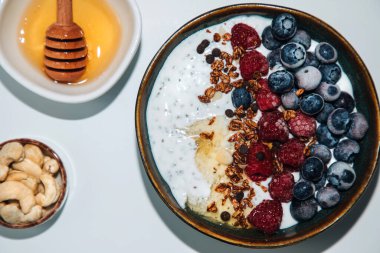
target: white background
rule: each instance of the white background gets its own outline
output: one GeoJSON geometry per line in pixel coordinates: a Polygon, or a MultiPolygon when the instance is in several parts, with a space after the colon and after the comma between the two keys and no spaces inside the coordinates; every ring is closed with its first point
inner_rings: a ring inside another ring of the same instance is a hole
{"type": "MultiPolygon", "coordinates": [[[[153,56],[165,40],[182,25],[194,17],[212,9],[241,1],[211,0],[193,0],[189,1],[173,0],[138,0],[143,20],[142,44],[132,64],[119,83],[109,93],[94,101],[79,105],[67,105],[51,102],[35,95],[14,82],[0,69],[1,84],[0,89],[0,142],[13,137],[34,136],[46,138],[60,146],[70,158],[74,172],[69,200],[60,216],[39,228],[27,231],[16,231],[0,228],[0,253],[23,252],[103,252],[205,252],[209,253],[248,252],[253,250],[240,248],[223,243],[199,233],[181,221],[163,204],[151,185],[141,165],[135,135],[134,113],[135,101],[139,85],[145,70],[153,56]]],[[[275,0],[262,2],[293,7],[310,13],[324,20],[338,30],[356,49],[368,67],[379,90],[380,86],[380,56],[379,49],[380,41],[379,24],[380,0],[343,0],[339,1],[327,0],[312,1],[308,0],[275,0]]],[[[377,172],[367,191],[351,212],[332,228],[320,235],[296,245],[267,252],[380,252],[379,234],[380,228],[380,188],[377,172]]]]}

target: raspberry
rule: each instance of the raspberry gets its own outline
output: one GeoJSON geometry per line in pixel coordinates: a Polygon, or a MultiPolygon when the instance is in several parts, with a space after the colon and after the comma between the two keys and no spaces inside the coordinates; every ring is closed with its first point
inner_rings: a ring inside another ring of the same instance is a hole
{"type": "Polygon", "coordinates": [[[269,66],[268,62],[265,56],[264,56],[259,52],[255,50],[253,50],[246,53],[241,57],[240,62],[240,71],[243,78],[243,79],[247,80],[251,80],[252,79],[259,74],[262,76],[264,76],[268,74],[269,66]]]}
{"type": "Polygon", "coordinates": [[[232,36],[231,37],[231,43],[233,47],[238,46],[240,46],[244,48],[244,49],[255,48],[259,47],[261,45],[261,41],[259,36],[256,30],[250,26],[243,23],[239,23],[235,25],[234,25],[231,31],[232,36]]]}
{"type": "Polygon", "coordinates": [[[258,83],[259,83],[261,87],[260,89],[264,89],[270,91],[268,84],[268,79],[264,78],[260,78],[258,81],[258,83]]]}
{"type": "Polygon", "coordinates": [[[299,170],[299,168],[294,167],[287,165],[284,164],[283,166],[283,170],[285,171],[292,172],[298,172],[299,170]]]}
{"type": "Polygon", "coordinates": [[[279,159],[279,161],[286,165],[288,165],[298,170],[299,168],[303,163],[305,159],[304,151],[305,147],[305,144],[297,139],[290,139],[290,140],[282,145],[278,151],[277,155],[279,159]]]}
{"type": "Polygon", "coordinates": [[[269,185],[269,192],[272,198],[275,200],[286,203],[291,201],[293,197],[293,193],[294,179],[293,175],[289,172],[284,172],[280,174],[273,177],[269,185]]]}
{"type": "Polygon", "coordinates": [[[297,112],[296,117],[289,120],[288,123],[290,130],[290,132],[294,135],[298,137],[311,137],[315,135],[316,131],[316,123],[315,119],[304,114],[300,112],[297,112]]]}
{"type": "Polygon", "coordinates": [[[251,211],[247,218],[248,220],[253,226],[267,234],[272,234],[276,232],[280,227],[281,222],[283,214],[283,210],[280,202],[275,200],[264,200],[257,206],[251,211]]]}
{"type": "Polygon", "coordinates": [[[271,176],[274,170],[273,159],[272,153],[269,148],[265,145],[261,143],[253,143],[249,149],[247,156],[247,165],[245,171],[248,177],[253,181],[264,181],[267,177],[271,176]]]}
{"type": "Polygon", "coordinates": [[[259,129],[259,138],[264,141],[274,141],[285,142],[288,140],[289,136],[289,130],[281,112],[277,111],[273,111],[271,112],[264,112],[258,123],[259,129]]]}
{"type": "Polygon", "coordinates": [[[263,88],[259,90],[257,94],[256,99],[258,106],[261,111],[269,111],[274,109],[281,105],[281,101],[279,97],[279,96],[272,92],[268,89],[263,88]]]}

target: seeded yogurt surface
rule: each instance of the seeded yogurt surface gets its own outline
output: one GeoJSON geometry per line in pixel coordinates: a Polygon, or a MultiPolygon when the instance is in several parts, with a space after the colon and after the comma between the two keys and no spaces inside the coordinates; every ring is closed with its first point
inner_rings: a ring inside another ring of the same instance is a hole
{"type": "MultiPolygon", "coordinates": [[[[225,109],[233,109],[230,94],[220,94],[215,96],[211,103],[206,104],[199,101],[197,96],[203,94],[205,89],[210,86],[209,75],[211,70],[209,64],[205,60],[205,55],[210,54],[214,48],[233,54],[230,42],[223,46],[221,42],[215,43],[212,38],[214,33],[223,34],[230,31],[233,26],[238,23],[245,23],[254,27],[260,36],[264,28],[271,24],[271,19],[258,16],[238,16],[227,21],[199,31],[190,36],[183,41],[171,52],[158,75],[150,96],[146,115],[150,142],[153,155],[160,173],[170,187],[173,195],[181,207],[185,208],[186,202],[197,203],[204,203],[210,195],[211,185],[203,177],[196,165],[194,157],[197,147],[194,139],[186,134],[187,127],[197,121],[219,115],[224,115],[225,109]],[[211,42],[203,54],[198,54],[195,49],[203,39],[207,39],[211,42]]],[[[281,228],[286,228],[298,223],[291,217],[289,209],[290,203],[282,203],[284,213],[281,228]]],[[[251,185],[254,189],[256,194],[253,200],[255,206],[265,199],[271,199],[269,193],[264,191],[252,182],[251,185]]],[[[346,91],[353,96],[351,83],[342,69],[342,76],[338,83],[342,91],[346,91]]],[[[257,50],[266,56],[271,52],[261,45],[257,50]]],[[[317,45],[317,41],[312,41],[311,48],[307,51],[313,51],[317,45]]],[[[271,177],[262,183],[262,185],[268,187],[271,177]]],[[[296,182],[299,177],[299,172],[293,173],[296,182]]],[[[277,65],[271,72],[278,70],[277,65]]],[[[238,63],[234,60],[234,65],[238,67],[238,63]]],[[[336,159],[332,158],[331,163],[336,159]]]]}

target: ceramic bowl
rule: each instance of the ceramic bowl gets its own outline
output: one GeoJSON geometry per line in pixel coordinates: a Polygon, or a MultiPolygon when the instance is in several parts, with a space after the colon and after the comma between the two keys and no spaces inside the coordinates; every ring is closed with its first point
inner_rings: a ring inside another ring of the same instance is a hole
{"type": "Polygon", "coordinates": [[[112,86],[116,84],[129,65],[137,50],[140,42],[141,34],[141,18],[139,10],[135,0],[113,0],[107,1],[115,13],[121,25],[120,44],[114,58],[107,68],[96,78],[90,80],[84,85],[72,86],[55,83],[50,79],[39,69],[31,64],[25,57],[18,44],[17,27],[26,8],[32,0],[15,1],[5,0],[0,2],[0,64],[9,74],[16,81],[28,89],[48,99],[60,102],[69,103],[80,103],[92,100],[100,96],[109,90],[112,86]]]}
{"type": "Polygon", "coordinates": [[[224,7],[206,13],[197,17],[184,25],[167,40],[154,57],[146,71],[141,83],[136,106],[136,128],[138,142],[142,159],[146,172],[158,194],[169,208],[186,223],[205,234],[231,244],[248,247],[278,247],[293,244],[311,237],[325,230],[342,218],[352,207],[363,193],[371,179],[378,164],[380,132],[379,127],[379,104],[373,81],[365,65],[353,47],[334,29],[323,21],[309,14],[296,10],[278,6],[259,4],[245,4],[224,7]],[[189,210],[182,209],[178,204],[172,194],[169,187],[160,174],[151,151],[147,126],[147,119],[146,114],[148,101],[157,76],[167,57],[176,46],[190,35],[209,26],[217,24],[239,15],[258,15],[270,18],[284,12],[292,13],[296,18],[300,28],[308,31],[314,40],[332,42],[338,51],[340,63],[347,74],[353,85],[353,92],[357,102],[357,110],[363,113],[369,121],[369,129],[365,137],[361,142],[361,156],[357,157],[354,165],[357,175],[357,179],[353,187],[342,194],[341,203],[334,208],[321,210],[313,219],[279,231],[272,235],[266,235],[254,229],[245,230],[216,224],[189,210]]]}
{"type": "Polygon", "coordinates": [[[0,149],[6,144],[12,142],[18,142],[24,145],[28,144],[32,144],[39,147],[44,155],[53,158],[57,160],[59,165],[59,171],[56,177],[57,181],[60,185],[61,191],[60,195],[56,203],[51,206],[47,207],[47,211],[45,215],[40,219],[30,223],[14,224],[10,224],[6,222],[0,217],[0,226],[3,226],[14,229],[24,229],[34,227],[42,224],[54,217],[61,209],[63,207],[68,195],[68,179],[66,170],[60,157],[55,151],[45,144],[39,141],[32,139],[24,138],[19,139],[15,139],[9,140],[0,144],[0,149]]]}

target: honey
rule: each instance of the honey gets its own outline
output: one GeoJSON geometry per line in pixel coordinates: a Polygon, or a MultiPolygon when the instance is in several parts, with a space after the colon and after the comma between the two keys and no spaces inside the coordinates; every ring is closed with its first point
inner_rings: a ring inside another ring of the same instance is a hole
{"type": "MultiPolygon", "coordinates": [[[[105,0],[73,0],[73,7],[74,21],[83,29],[85,36],[88,49],[88,61],[85,73],[75,84],[83,84],[90,80],[93,80],[103,72],[111,62],[119,46],[121,29],[119,20],[112,9],[105,0]]],[[[44,67],[43,61],[44,57],[45,33],[47,28],[56,21],[56,0],[32,0],[25,12],[19,25],[18,32],[18,41],[21,48],[27,59],[35,66],[43,71],[44,67]]]]}

